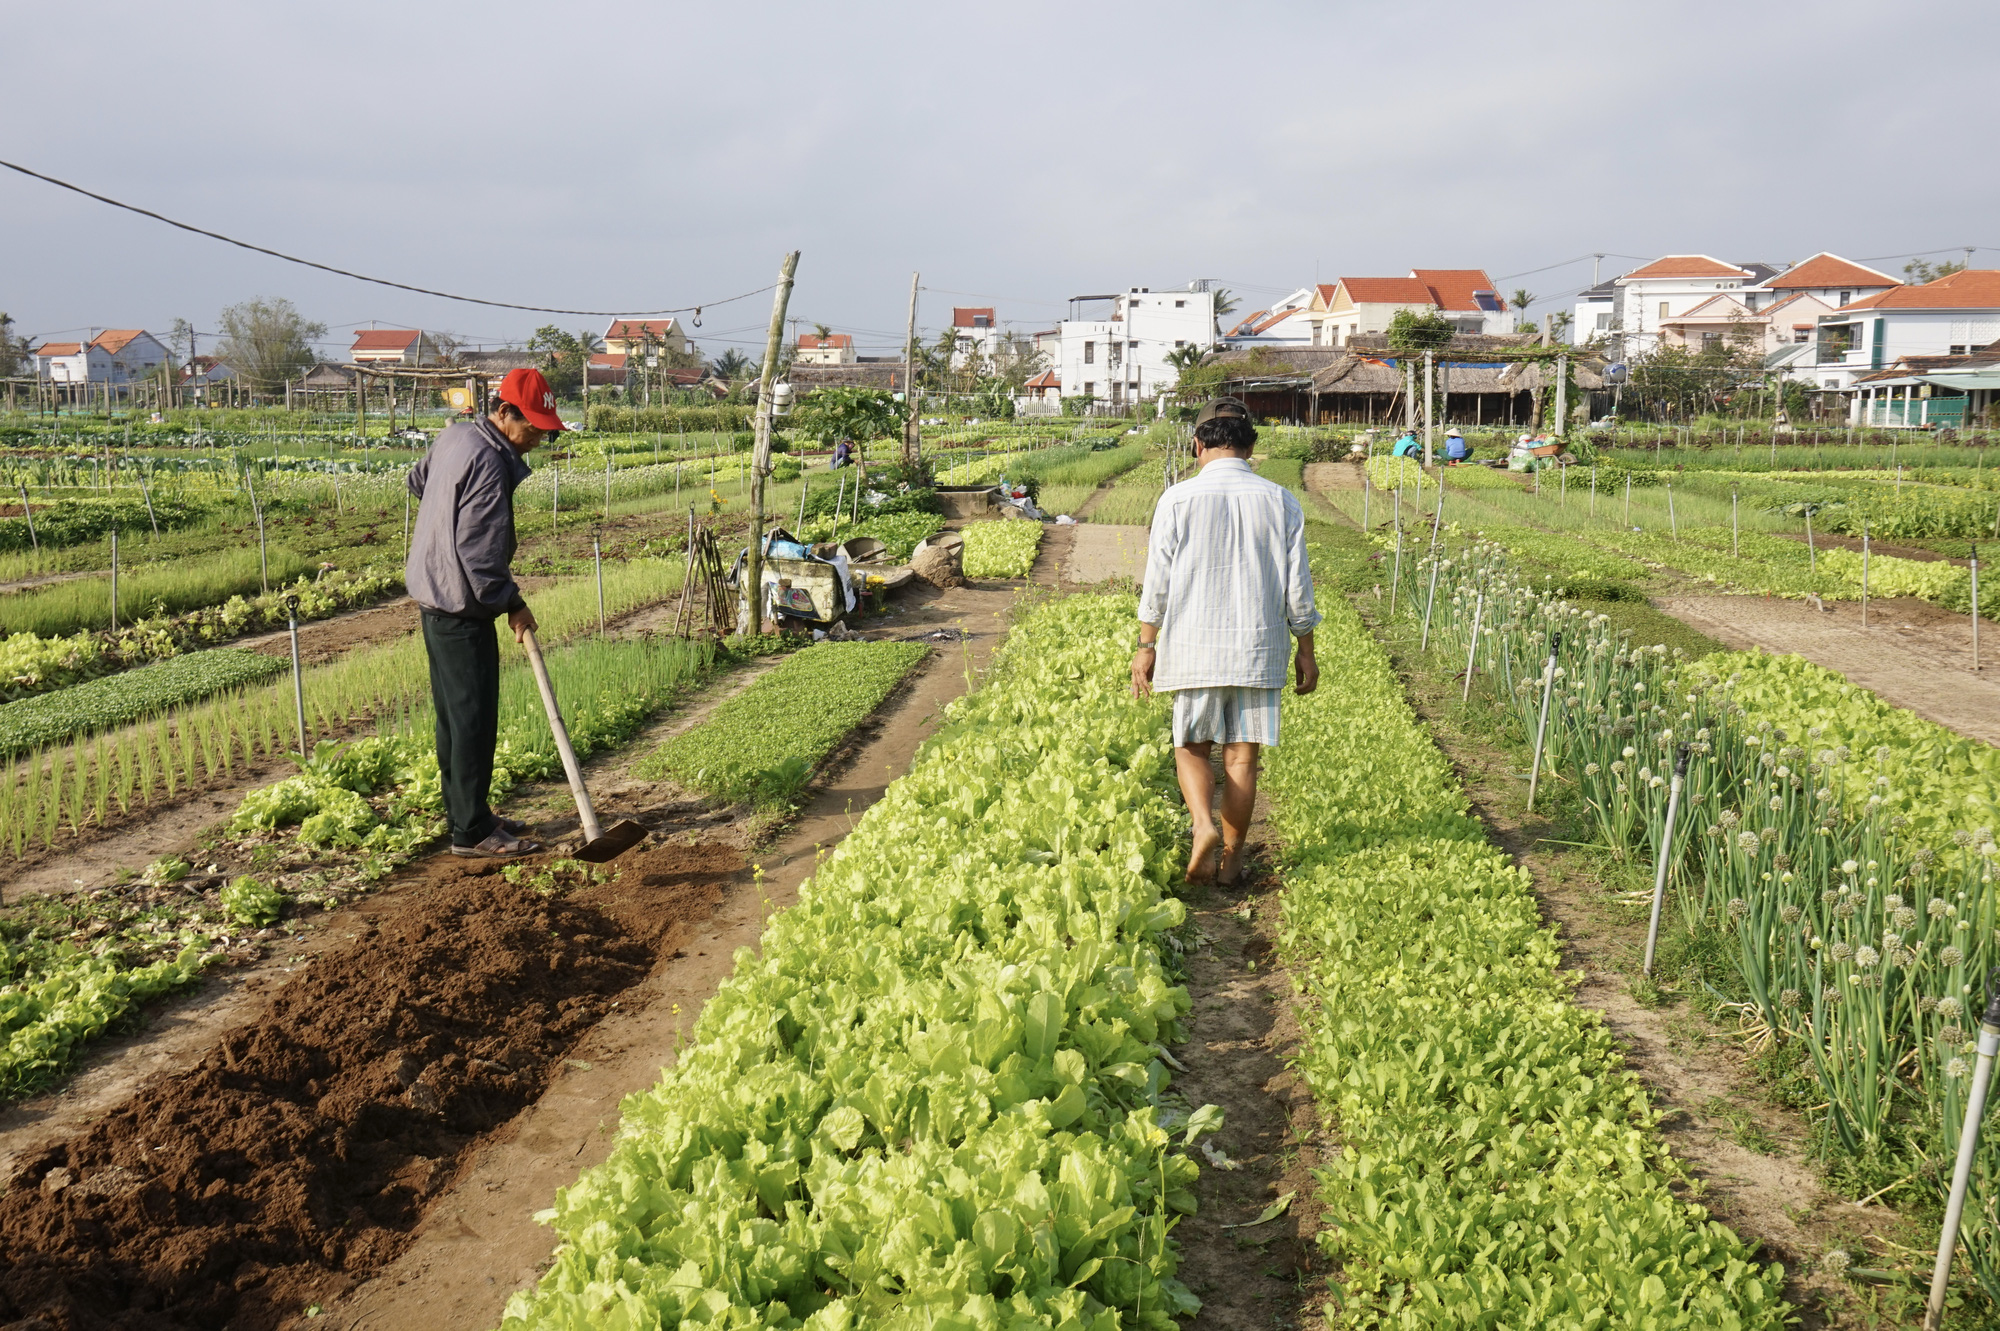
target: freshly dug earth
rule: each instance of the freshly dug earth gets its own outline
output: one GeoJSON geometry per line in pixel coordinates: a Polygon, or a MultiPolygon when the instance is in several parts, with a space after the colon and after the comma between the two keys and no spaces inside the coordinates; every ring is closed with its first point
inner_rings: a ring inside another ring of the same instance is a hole
{"type": "Polygon", "coordinates": [[[0,1202],[0,1323],[65,1331],[272,1327],[398,1256],[430,1201],[451,1184],[467,1148],[541,1096],[564,1053],[650,970],[659,952],[720,902],[720,871],[735,867],[707,863],[708,847],[665,846],[628,856],[618,880],[546,896],[526,885],[542,864],[528,861],[519,887],[486,866],[441,865],[431,882],[355,920],[355,938],[287,983],[259,1019],[233,1030],[198,1068],[149,1084],[87,1132],[24,1161],[0,1202]]]}
{"type": "Polygon", "coordinates": [[[916,578],[934,588],[945,589],[967,585],[960,568],[957,551],[953,548],[931,547],[917,554],[913,559],[910,566],[916,578]]]}

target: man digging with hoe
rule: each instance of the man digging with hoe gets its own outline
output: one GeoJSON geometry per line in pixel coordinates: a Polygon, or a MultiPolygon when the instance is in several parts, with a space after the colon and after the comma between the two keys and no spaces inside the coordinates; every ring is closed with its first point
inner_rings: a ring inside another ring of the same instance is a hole
{"type": "Polygon", "coordinates": [[[510,570],[516,546],[512,500],[516,487],[531,474],[523,455],[564,428],[555,410],[554,396],[541,372],[522,367],[506,374],[490,415],[449,425],[409,474],[409,490],[421,501],[406,565],[406,588],[420,607],[435,710],[437,754],[454,855],[491,858],[531,854],[542,848],[524,837],[527,825],[495,815],[488,802],[497,739],[500,663],[494,620],[504,613],[518,643],[538,627],[510,570]]]}
{"type": "Polygon", "coordinates": [[[1131,666],[1134,695],[1146,698],[1156,689],[1174,692],[1173,727],[1177,776],[1194,825],[1187,881],[1235,883],[1241,873],[1256,791],[1260,746],[1278,743],[1280,696],[1295,637],[1296,694],[1310,694],[1318,682],[1313,633],[1318,621],[1305,543],[1302,507],[1288,490],[1253,473],[1248,461],[1257,436],[1247,408],[1238,400],[1224,396],[1202,407],[1193,430],[1198,475],[1166,489],[1155,509],[1140,607],[1140,645],[1131,666]],[[1213,811],[1212,747],[1223,744],[1224,790],[1219,831],[1213,811]]]}

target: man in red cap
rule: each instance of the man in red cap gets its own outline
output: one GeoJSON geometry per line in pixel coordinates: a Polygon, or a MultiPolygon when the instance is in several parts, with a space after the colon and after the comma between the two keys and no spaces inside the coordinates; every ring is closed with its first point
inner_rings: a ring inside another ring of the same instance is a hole
{"type": "Polygon", "coordinates": [[[406,588],[420,607],[435,709],[437,753],[454,855],[503,858],[541,849],[523,836],[526,825],[495,816],[488,801],[497,739],[500,646],[493,622],[504,613],[518,641],[538,625],[509,569],[516,545],[511,496],[531,473],[523,455],[563,428],[552,391],[540,371],[522,367],[506,374],[489,415],[449,425],[410,472],[409,489],[421,501],[406,564],[406,588]]]}

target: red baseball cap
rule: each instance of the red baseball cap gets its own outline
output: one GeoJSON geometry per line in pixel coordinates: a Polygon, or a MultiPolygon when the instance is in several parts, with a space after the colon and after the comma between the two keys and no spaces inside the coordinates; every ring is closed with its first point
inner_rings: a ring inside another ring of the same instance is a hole
{"type": "Polygon", "coordinates": [[[498,399],[515,406],[532,425],[549,432],[561,432],[565,427],[555,409],[555,397],[544,375],[535,368],[516,368],[507,373],[497,393],[498,399]]]}

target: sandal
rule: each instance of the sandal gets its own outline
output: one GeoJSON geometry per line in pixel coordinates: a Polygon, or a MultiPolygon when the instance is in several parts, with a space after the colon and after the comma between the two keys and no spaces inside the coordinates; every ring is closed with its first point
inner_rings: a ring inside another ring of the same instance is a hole
{"type": "Polygon", "coordinates": [[[525,838],[532,830],[531,825],[525,822],[502,816],[496,816],[496,825],[498,830],[517,838],[525,838]]]}
{"type": "Polygon", "coordinates": [[[527,840],[503,830],[497,830],[475,846],[462,846],[454,845],[449,849],[454,856],[473,858],[511,858],[538,853],[542,848],[539,843],[527,840]]]}

